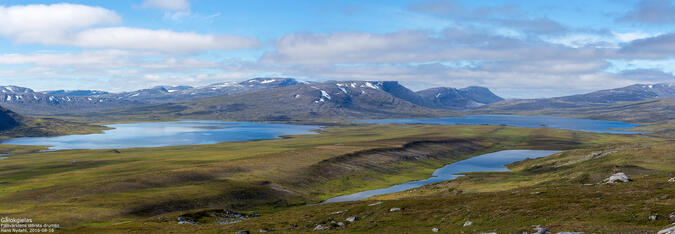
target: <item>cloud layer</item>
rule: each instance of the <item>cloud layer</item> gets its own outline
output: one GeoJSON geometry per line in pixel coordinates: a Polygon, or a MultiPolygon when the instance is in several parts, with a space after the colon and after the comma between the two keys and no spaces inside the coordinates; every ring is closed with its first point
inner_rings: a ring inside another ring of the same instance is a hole
{"type": "MultiPolygon", "coordinates": [[[[675,69],[667,70],[675,59],[675,31],[660,32],[635,30],[592,29],[566,25],[551,18],[526,12],[514,5],[469,6],[458,1],[424,1],[402,8],[405,16],[444,23],[444,27],[427,28],[403,27],[376,33],[365,30],[323,30],[286,33],[268,40],[234,34],[180,31],[169,28],[144,28],[126,24],[118,12],[95,6],[68,4],[0,6],[0,36],[16,44],[44,46],[50,48],[75,48],[59,52],[0,53],[0,80],[7,84],[38,83],[48,88],[59,84],[51,78],[67,79],[81,88],[117,89],[112,91],[136,89],[157,85],[197,85],[262,75],[292,76],[314,80],[346,80],[351,79],[374,80],[397,80],[417,89],[439,86],[463,87],[473,85],[487,86],[505,97],[535,97],[565,95],[639,83],[673,82],[675,69]],[[250,53],[241,53],[245,49],[254,51],[250,53]],[[126,85],[112,85],[115,81],[126,85]]],[[[620,14],[613,21],[623,25],[655,25],[675,23],[673,2],[661,0],[644,0],[629,10],[620,14]]],[[[144,12],[161,11],[166,18],[175,19],[192,14],[191,3],[185,0],[145,0],[134,8],[144,12]]],[[[167,25],[180,22],[161,21],[167,25]]]]}
{"type": "MultiPolygon", "coordinates": [[[[37,43],[47,45],[57,45],[74,46],[86,48],[102,48],[156,50],[167,51],[190,52],[208,50],[230,50],[254,47],[258,45],[258,40],[254,38],[232,35],[210,35],[191,32],[177,32],[169,30],[155,30],[127,27],[99,27],[122,22],[121,17],[114,12],[103,8],[71,4],[53,4],[51,5],[31,5],[6,7],[0,6],[0,35],[8,38],[17,43],[37,43]]],[[[180,4],[169,4],[164,7],[180,7],[180,4]]],[[[157,4],[161,1],[152,1],[157,4]]]]}

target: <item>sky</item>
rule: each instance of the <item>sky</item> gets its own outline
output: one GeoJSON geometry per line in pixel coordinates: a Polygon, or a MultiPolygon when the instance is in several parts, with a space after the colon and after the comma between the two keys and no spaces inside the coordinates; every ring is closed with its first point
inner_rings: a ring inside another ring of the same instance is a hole
{"type": "Polygon", "coordinates": [[[485,86],[505,98],[536,98],[569,95],[636,84],[675,82],[675,0],[461,1],[421,1],[399,0],[377,1],[352,0],[294,1],[150,0],[83,1],[0,1],[0,85],[15,85],[41,90],[70,89],[92,89],[116,92],[135,90],[160,85],[183,85],[198,86],[229,81],[240,81],[255,77],[290,77],[310,81],[347,80],[397,81],[414,90],[443,86],[450,87],[485,86]]]}

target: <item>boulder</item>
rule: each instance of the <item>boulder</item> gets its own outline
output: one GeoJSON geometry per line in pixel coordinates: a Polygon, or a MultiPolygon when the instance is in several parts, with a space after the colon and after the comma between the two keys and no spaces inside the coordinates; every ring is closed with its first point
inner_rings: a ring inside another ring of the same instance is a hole
{"type": "Polygon", "coordinates": [[[473,224],[472,221],[466,221],[463,225],[463,227],[465,227],[469,226],[473,224]]]}
{"type": "Polygon", "coordinates": [[[550,232],[545,228],[539,225],[536,225],[534,228],[535,232],[533,233],[538,234],[550,234],[550,232]]]}
{"type": "Polygon", "coordinates": [[[181,217],[179,217],[177,218],[178,224],[197,224],[197,222],[181,217]]]}
{"type": "Polygon", "coordinates": [[[355,222],[355,221],[360,219],[356,216],[351,216],[353,217],[349,217],[346,219],[345,220],[349,222],[355,222]]]}
{"type": "Polygon", "coordinates": [[[675,226],[674,226],[667,228],[659,231],[657,234],[675,234],[675,226]]]}
{"type": "Polygon", "coordinates": [[[236,234],[249,234],[251,233],[247,230],[242,230],[240,231],[234,233],[236,234]]]}
{"type": "Polygon", "coordinates": [[[390,211],[391,212],[400,211],[401,209],[402,208],[393,207],[395,208],[390,208],[389,212],[390,211]]]}
{"type": "Polygon", "coordinates": [[[671,219],[675,219],[675,212],[672,212],[671,214],[670,212],[669,219],[673,220],[671,219]]]}
{"type": "Polygon", "coordinates": [[[325,226],[320,224],[316,226],[313,230],[314,231],[320,231],[329,230],[330,228],[329,226],[325,226]]]}
{"type": "Polygon", "coordinates": [[[675,182],[675,177],[671,178],[667,181],[670,182],[675,182]]]}
{"type": "Polygon", "coordinates": [[[432,232],[439,232],[439,229],[437,228],[432,228],[432,232]]]}
{"type": "Polygon", "coordinates": [[[606,182],[604,183],[612,184],[610,183],[623,182],[629,182],[631,179],[622,172],[620,172],[612,175],[604,181],[606,182]]]}
{"type": "Polygon", "coordinates": [[[659,219],[659,215],[657,214],[653,214],[655,215],[650,215],[649,218],[650,221],[655,221],[659,219]]]}

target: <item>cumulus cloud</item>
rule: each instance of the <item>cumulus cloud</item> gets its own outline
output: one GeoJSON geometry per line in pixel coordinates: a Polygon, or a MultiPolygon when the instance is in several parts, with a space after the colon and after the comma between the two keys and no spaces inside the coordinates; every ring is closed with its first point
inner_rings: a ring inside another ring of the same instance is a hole
{"type": "Polygon", "coordinates": [[[670,47],[673,40],[667,35],[654,36],[638,35],[624,35],[623,40],[615,38],[599,38],[596,43],[587,42],[572,46],[530,38],[517,38],[499,35],[489,31],[466,28],[449,28],[439,32],[417,31],[403,31],[381,34],[357,32],[306,34],[289,34],[277,40],[274,52],[270,51],[263,56],[258,64],[249,64],[249,70],[274,71],[293,76],[340,80],[358,79],[373,80],[397,80],[416,88],[435,86],[462,87],[472,85],[481,85],[489,87],[507,97],[559,96],[586,92],[604,88],[614,88],[641,82],[670,82],[674,77],[666,73],[658,74],[653,71],[637,70],[630,72],[608,72],[614,65],[608,59],[621,59],[636,56],[656,58],[675,54],[670,47]],[[609,45],[600,46],[605,40],[609,45]]]}
{"type": "Polygon", "coordinates": [[[276,42],[275,51],[266,53],[260,60],[264,63],[286,63],[309,64],[344,63],[416,63],[463,60],[535,59],[552,57],[561,58],[575,58],[596,57],[608,52],[602,49],[592,48],[581,48],[573,49],[538,41],[525,41],[504,36],[491,34],[486,32],[454,28],[450,28],[443,31],[440,35],[419,31],[403,31],[394,33],[380,34],[365,33],[359,32],[319,34],[293,34],[284,36],[276,42]]]}
{"type": "Polygon", "coordinates": [[[186,56],[178,56],[161,52],[150,52],[123,50],[88,50],[75,53],[42,53],[20,54],[0,54],[0,66],[22,65],[18,68],[9,70],[0,70],[0,80],[18,85],[28,82],[34,83],[28,86],[35,89],[72,88],[84,88],[101,89],[113,91],[124,91],[145,88],[159,84],[175,85],[179,84],[200,85],[253,76],[253,72],[229,71],[222,70],[223,64],[219,62],[197,59],[186,56]]]}
{"type": "Polygon", "coordinates": [[[633,41],[625,46],[620,50],[621,54],[626,58],[649,58],[654,59],[671,58],[675,58],[675,33],[670,33],[666,34],[660,35],[654,37],[650,37],[633,41]]]}
{"type": "Polygon", "coordinates": [[[33,5],[11,6],[10,7],[0,6],[0,35],[7,37],[19,43],[34,43],[53,44],[56,42],[62,42],[68,39],[69,34],[94,26],[100,25],[113,24],[121,22],[121,17],[114,12],[100,7],[94,7],[82,5],[68,4],[60,4],[44,5],[33,5]]]}
{"type": "Polygon", "coordinates": [[[86,30],[76,34],[69,44],[82,47],[105,48],[140,49],[145,49],[165,51],[194,51],[214,49],[223,49],[227,50],[254,47],[258,45],[258,39],[232,35],[207,35],[189,32],[177,32],[166,30],[154,30],[123,27],[109,27],[86,30]]]}
{"type": "Polygon", "coordinates": [[[654,24],[675,23],[675,3],[670,0],[642,0],[636,7],[636,8],[630,11],[626,14],[618,19],[618,21],[623,22],[635,22],[649,24],[654,24]]]}
{"type": "Polygon", "coordinates": [[[228,50],[254,47],[258,45],[258,39],[233,35],[218,35],[200,34],[192,32],[178,32],[167,30],[155,30],[127,27],[99,27],[103,25],[121,23],[121,18],[114,12],[103,8],[71,4],[53,4],[51,5],[30,5],[5,7],[0,5],[0,35],[19,43],[38,43],[48,45],[61,45],[91,48],[138,49],[149,50],[190,52],[205,50],[228,50]]]}

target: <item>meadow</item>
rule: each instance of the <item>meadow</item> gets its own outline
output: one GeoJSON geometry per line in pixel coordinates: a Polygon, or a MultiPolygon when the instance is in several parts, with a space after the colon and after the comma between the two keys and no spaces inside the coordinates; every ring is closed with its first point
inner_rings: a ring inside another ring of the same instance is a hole
{"type": "MultiPolygon", "coordinates": [[[[373,125],[326,127],[317,135],[300,135],[271,140],[232,142],[208,145],[106,150],[78,150],[34,152],[40,148],[3,146],[2,150],[17,153],[3,160],[0,166],[0,216],[31,217],[37,222],[58,223],[68,231],[100,231],[123,232],[135,230],[164,232],[190,229],[208,231],[231,231],[242,228],[252,229],[273,221],[269,228],[280,230],[287,224],[295,224],[300,230],[311,231],[294,220],[300,219],[304,222],[315,220],[292,212],[323,214],[315,210],[347,206],[358,206],[364,202],[310,206],[302,205],[319,202],[331,197],[369,189],[380,188],[412,180],[425,178],[442,165],[485,153],[509,149],[551,149],[556,150],[593,149],[640,144],[669,145],[673,141],[645,135],[614,135],[541,128],[534,129],[497,126],[373,125]],[[221,209],[259,212],[262,216],[244,222],[228,225],[209,223],[198,225],[176,224],[177,216],[210,209],[221,209]]],[[[424,204],[429,199],[450,199],[458,202],[461,198],[434,191],[463,191],[476,199],[503,190],[535,187],[556,181],[557,175],[547,171],[542,174],[518,174],[528,166],[517,164],[513,175],[501,173],[497,176],[487,173],[468,176],[454,182],[435,184],[417,189],[405,196],[389,195],[403,202],[424,204]],[[425,199],[406,199],[414,194],[425,199]],[[461,183],[466,187],[455,188],[455,183],[461,183]]],[[[655,171],[672,171],[673,157],[666,152],[663,161],[635,165],[655,171]],[[644,165],[661,165],[661,168],[651,168],[644,165]]],[[[594,180],[609,174],[607,165],[604,172],[592,167],[582,169],[598,174],[572,178],[579,184],[594,180]]],[[[376,225],[348,230],[357,231],[380,227],[376,225]]],[[[455,209],[449,204],[443,209],[455,209]]],[[[667,204],[672,207],[671,197],[667,204]]]]}

